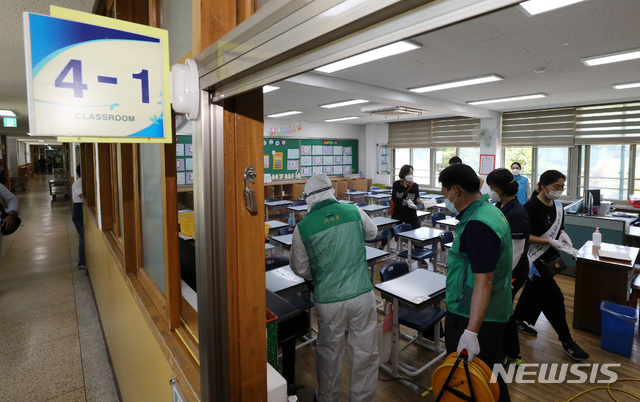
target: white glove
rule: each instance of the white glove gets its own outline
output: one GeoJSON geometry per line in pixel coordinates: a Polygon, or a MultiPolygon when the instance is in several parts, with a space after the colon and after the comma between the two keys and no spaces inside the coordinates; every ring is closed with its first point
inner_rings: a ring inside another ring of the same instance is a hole
{"type": "Polygon", "coordinates": [[[417,206],[414,204],[412,200],[408,199],[407,200],[407,206],[412,209],[417,209],[417,206]]]}
{"type": "Polygon", "coordinates": [[[457,353],[460,354],[462,350],[466,350],[468,355],[468,362],[472,362],[475,357],[479,354],[480,350],[479,341],[478,343],[477,333],[475,333],[465,329],[465,330],[460,339],[457,349],[457,353]]]}
{"type": "Polygon", "coordinates": [[[559,240],[550,239],[549,242],[550,246],[554,248],[556,250],[560,251],[562,247],[563,246],[561,241],[559,240]]]}
{"type": "Polygon", "coordinates": [[[570,238],[566,233],[567,232],[561,232],[558,239],[561,243],[565,243],[572,247],[573,245],[573,244],[570,238]]]}

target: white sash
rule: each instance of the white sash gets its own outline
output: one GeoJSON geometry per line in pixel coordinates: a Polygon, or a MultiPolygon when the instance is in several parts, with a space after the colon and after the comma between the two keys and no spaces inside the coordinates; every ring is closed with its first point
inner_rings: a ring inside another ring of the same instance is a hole
{"type": "MultiPolygon", "coordinates": [[[[538,237],[542,237],[540,238],[556,239],[562,223],[563,211],[563,207],[558,201],[554,201],[556,209],[556,218],[554,222],[550,228],[542,235],[538,237]]],[[[535,260],[536,260],[547,251],[550,246],[549,244],[530,244],[529,249],[527,255],[529,263],[529,266],[531,266],[535,260]]]]}

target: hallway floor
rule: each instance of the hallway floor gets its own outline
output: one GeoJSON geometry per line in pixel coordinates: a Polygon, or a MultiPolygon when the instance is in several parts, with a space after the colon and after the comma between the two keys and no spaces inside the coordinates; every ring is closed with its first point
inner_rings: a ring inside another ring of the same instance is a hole
{"type": "Polygon", "coordinates": [[[13,235],[3,237],[0,253],[0,400],[19,401],[118,401],[119,397],[110,366],[87,270],[77,270],[78,250],[78,236],[71,219],[71,197],[58,196],[54,201],[49,194],[48,182],[54,175],[35,175],[26,191],[18,190],[15,194],[18,199],[22,225],[13,235]]]}

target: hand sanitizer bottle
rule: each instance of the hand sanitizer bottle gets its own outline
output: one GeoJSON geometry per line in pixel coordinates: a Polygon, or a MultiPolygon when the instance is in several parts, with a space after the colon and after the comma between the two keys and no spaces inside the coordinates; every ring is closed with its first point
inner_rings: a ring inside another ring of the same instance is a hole
{"type": "Polygon", "coordinates": [[[593,246],[598,246],[598,248],[601,244],[602,236],[600,232],[599,231],[599,227],[597,227],[595,232],[594,232],[592,236],[592,240],[593,246]]]}

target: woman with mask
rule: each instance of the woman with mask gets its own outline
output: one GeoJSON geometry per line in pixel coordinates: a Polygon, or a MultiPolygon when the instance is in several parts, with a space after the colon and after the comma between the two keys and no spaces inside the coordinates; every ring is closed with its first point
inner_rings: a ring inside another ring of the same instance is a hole
{"type": "Polygon", "coordinates": [[[399,174],[399,179],[393,183],[392,192],[393,211],[392,218],[402,222],[411,224],[413,229],[419,228],[420,224],[417,217],[417,204],[421,202],[419,195],[419,185],[413,181],[413,167],[410,165],[405,165],[401,167],[399,174]]]}
{"type": "Polygon", "coordinates": [[[572,246],[571,238],[564,232],[564,211],[562,205],[556,201],[561,196],[565,186],[566,176],[557,170],[548,170],[541,175],[538,185],[540,192],[535,191],[530,200],[523,206],[529,215],[530,227],[530,249],[527,255],[529,260],[533,265],[530,269],[529,277],[515,310],[514,315],[518,330],[526,334],[533,336],[537,335],[537,331],[526,324],[535,325],[540,313],[544,314],[556,332],[566,353],[576,361],[583,361],[590,355],[580,348],[572,338],[567,322],[563,295],[553,276],[545,268],[545,262],[551,261],[559,255],[559,251],[565,244],[572,246]]]}
{"type": "Polygon", "coordinates": [[[528,178],[521,175],[522,168],[520,162],[513,162],[511,165],[511,172],[515,179],[518,184],[518,188],[517,197],[521,204],[524,205],[528,200],[528,178]]]}
{"type": "MultiPolygon", "coordinates": [[[[510,171],[502,167],[491,172],[487,177],[486,181],[490,189],[489,194],[491,200],[496,202],[495,206],[501,210],[509,224],[512,236],[513,257],[512,264],[512,300],[525,282],[529,273],[529,266],[527,257],[530,225],[528,214],[516,196],[519,188],[517,182],[510,171]]],[[[505,355],[503,364],[522,364],[520,353],[518,331],[513,314],[507,323],[503,339],[503,350],[505,355]]]]}

